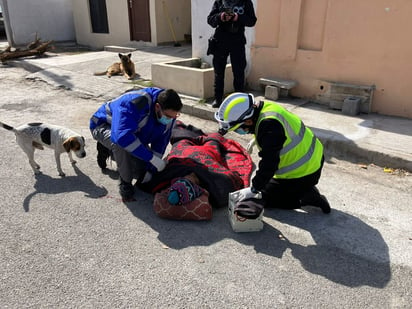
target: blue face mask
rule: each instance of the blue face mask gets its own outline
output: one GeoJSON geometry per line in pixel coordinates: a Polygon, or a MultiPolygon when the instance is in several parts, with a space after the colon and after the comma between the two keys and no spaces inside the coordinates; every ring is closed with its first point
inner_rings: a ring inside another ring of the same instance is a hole
{"type": "Polygon", "coordinates": [[[173,120],[173,118],[165,117],[167,116],[163,116],[160,118],[158,118],[159,123],[164,124],[162,125],[167,125],[171,123],[173,120]]]}
{"type": "Polygon", "coordinates": [[[249,132],[240,127],[241,128],[239,128],[233,131],[241,135],[244,135],[249,133],[249,132]]]}

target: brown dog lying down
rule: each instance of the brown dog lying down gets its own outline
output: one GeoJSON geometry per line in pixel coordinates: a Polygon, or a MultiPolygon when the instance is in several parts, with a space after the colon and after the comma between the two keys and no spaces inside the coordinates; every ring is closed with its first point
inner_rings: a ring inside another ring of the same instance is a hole
{"type": "Polygon", "coordinates": [[[94,75],[106,75],[110,78],[113,75],[121,75],[125,76],[128,80],[134,79],[136,75],[134,62],[131,59],[131,53],[127,54],[127,55],[119,53],[118,55],[122,62],[118,62],[114,63],[108,67],[106,71],[102,72],[95,72],[94,75]]]}

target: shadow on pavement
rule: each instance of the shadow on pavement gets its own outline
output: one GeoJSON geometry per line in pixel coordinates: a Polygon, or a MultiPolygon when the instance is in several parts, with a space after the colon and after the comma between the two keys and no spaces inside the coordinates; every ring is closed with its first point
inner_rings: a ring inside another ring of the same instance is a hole
{"type": "Polygon", "coordinates": [[[108,191],[103,187],[98,186],[86,175],[75,165],[72,166],[77,176],[68,176],[60,178],[52,178],[51,176],[44,174],[40,174],[36,176],[36,181],[34,185],[35,191],[30,194],[24,199],[23,203],[23,207],[26,213],[29,211],[30,201],[35,195],[40,193],[45,194],[57,194],[67,192],[74,192],[79,191],[85,193],[85,197],[94,198],[99,198],[103,196],[107,195],[108,191]]]}
{"type": "Polygon", "coordinates": [[[380,288],[386,287],[391,278],[391,274],[388,247],[379,232],[359,219],[343,212],[335,210],[327,216],[318,211],[302,212],[270,209],[265,212],[265,216],[285,224],[291,225],[310,232],[315,244],[307,246],[296,244],[290,241],[285,237],[279,237],[281,232],[266,222],[262,231],[254,233],[236,233],[232,230],[228,220],[226,208],[214,209],[212,221],[180,221],[168,220],[157,217],[152,208],[153,196],[140,191],[136,195],[136,202],[125,203],[133,215],[143,221],[158,233],[158,241],[171,248],[177,250],[193,246],[208,246],[227,238],[232,239],[247,246],[253,247],[256,252],[281,259],[286,250],[290,249],[293,255],[307,271],[324,277],[334,282],[350,287],[356,287],[365,285],[380,288]],[[151,207],[141,207],[145,204],[151,207]]]}
{"type": "Polygon", "coordinates": [[[24,61],[24,59],[16,59],[9,62],[7,64],[3,65],[3,68],[8,67],[6,66],[14,67],[18,66],[31,73],[38,73],[44,75],[46,78],[46,80],[49,79],[53,80],[54,82],[63,84],[66,89],[70,89],[75,86],[70,82],[68,81],[72,78],[68,75],[59,75],[55,74],[49,70],[46,70],[42,68],[27,61],[24,61]],[[16,63],[18,60],[19,64],[17,66],[16,63]]]}
{"type": "Polygon", "coordinates": [[[308,212],[300,211],[268,210],[265,214],[279,222],[297,227],[310,233],[315,243],[314,245],[303,246],[292,242],[284,238],[287,247],[291,249],[292,255],[301,262],[302,266],[309,272],[320,275],[334,282],[350,287],[356,287],[365,285],[378,288],[383,288],[388,284],[391,278],[390,260],[388,247],[378,230],[368,225],[358,218],[337,210],[332,210],[331,214],[326,216],[318,211],[309,212],[310,208],[308,212]]]}

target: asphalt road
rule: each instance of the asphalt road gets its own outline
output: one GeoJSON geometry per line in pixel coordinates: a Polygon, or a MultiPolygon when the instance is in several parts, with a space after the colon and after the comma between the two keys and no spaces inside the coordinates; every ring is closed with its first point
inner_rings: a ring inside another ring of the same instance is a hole
{"type": "MultiPolygon", "coordinates": [[[[102,174],[95,161],[96,150],[88,129],[88,118],[102,102],[94,99],[78,97],[74,92],[52,88],[45,83],[29,81],[24,78],[27,73],[23,69],[4,66],[0,69],[0,120],[14,126],[33,121],[42,121],[68,126],[86,137],[88,155],[73,167],[63,155],[61,164],[67,176],[59,178],[51,150],[36,151],[36,158],[42,167],[43,175],[34,178],[25,155],[17,145],[12,132],[0,130],[2,145],[0,152],[1,205],[0,210],[0,308],[384,308],[410,308],[412,301],[412,230],[411,198],[412,194],[412,176],[401,171],[386,172],[378,166],[360,166],[328,156],[319,188],[328,197],[333,209],[331,215],[324,215],[318,209],[308,208],[301,211],[266,210],[263,231],[252,233],[236,233],[231,230],[225,209],[215,210],[211,222],[179,222],[158,218],[152,210],[153,196],[140,192],[136,193],[136,202],[124,204],[118,198],[116,172],[102,174]]],[[[216,129],[217,124],[182,114],[181,119],[208,132],[216,129]]],[[[228,134],[246,146],[247,138],[228,134]]]]}

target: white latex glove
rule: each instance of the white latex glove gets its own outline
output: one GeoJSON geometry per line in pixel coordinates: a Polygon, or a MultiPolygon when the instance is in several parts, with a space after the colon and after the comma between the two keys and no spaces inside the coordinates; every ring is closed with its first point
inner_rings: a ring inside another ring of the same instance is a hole
{"type": "Polygon", "coordinates": [[[252,192],[252,187],[248,187],[243,189],[242,189],[238,191],[239,193],[238,197],[238,201],[242,201],[246,199],[253,198],[261,199],[262,197],[260,192],[253,190],[252,192]]]}
{"type": "Polygon", "coordinates": [[[247,148],[247,152],[250,154],[254,153],[253,152],[253,148],[256,144],[256,139],[254,138],[248,143],[247,148]]]}
{"type": "Polygon", "coordinates": [[[141,183],[145,183],[149,182],[152,178],[152,174],[148,171],[147,171],[144,176],[143,181],[142,179],[141,183]]]}
{"type": "Polygon", "coordinates": [[[153,154],[153,158],[150,161],[151,164],[156,168],[158,172],[162,171],[166,166],[166,162],[162,159],[154,155],[153,154]]]}

